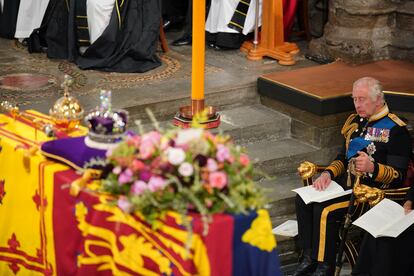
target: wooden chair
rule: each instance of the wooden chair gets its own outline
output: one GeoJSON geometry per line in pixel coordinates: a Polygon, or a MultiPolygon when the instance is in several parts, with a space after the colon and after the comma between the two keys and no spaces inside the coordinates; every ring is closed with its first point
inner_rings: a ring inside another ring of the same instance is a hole
{"type": "Polygon", "coordinates": [[[283,9],[282,0],[263,0],[262,9],[262,24],[260,36],[260,41],[258,45],[254,45],[251,41],[245,41],[241,46],[240,50],[246,53],[249,60],[260,60],[264,57],[269,57],[278,60],[280,65],[292,65],[296,63],[294,57],[299,51],[299,49],[295,43],[286,42],[284,41],[283,20],[283,9]]]}
{"type": "Polygon", "coordinates": [[[160,26],[159,39],[159,40],[161,44],[161,48],[164,53],[168,52],[169,50],[169,49],[163,25],[163,19],[161,18],[160,26]]]}

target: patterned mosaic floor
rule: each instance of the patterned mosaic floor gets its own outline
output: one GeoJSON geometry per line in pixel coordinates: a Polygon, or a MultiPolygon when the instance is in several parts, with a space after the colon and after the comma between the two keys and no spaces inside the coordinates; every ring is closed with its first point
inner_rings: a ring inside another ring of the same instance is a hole
{"type": "MultiPolygon", "coordinates": [[[[86,109],[95,107],[98,93],[102,89],[112,90],[115,100],[114,105],[121,107],[141,104],[149,102],[149,97],[153,97],[155,101],[159,99],[172,99],[181,96],[185,93],[189,94],[191,78],[191,46],[177,47],[170,47],[170,51],[165,54],[161,52],[158,53],[162,61],[162,65],[154,70],[144,73],[109,73],[90,70],[81,70],[71,63],[64,60],[52,60],[47,58],[45,54],[29,54],[24,46],[15,41],[0,39],[0,101],[6,100],[17,104],[24,108],[33,108],[46,113],[54,101],[62,95],[61,84],[65,74],[72,76],[74,83],[72,87],[72,94],[80,99],[86,109]]],[[[224,90],[232,87],[255,82],[259,75],[266,72],[278,70],[290,70],[295,67],[309,66],[314,64],[299,56],[298,65],[293,67],[283,67],[271,60],[265,60],[258,62],[248,61],[238,50],[220,52],[209,49],[206,52],[206,94],[214,90],[224,90]]]]}
{"type": "MultiPolygon", "coordinates": [[[[20,44],[15,41],[0,40],[2,46],[0,52],[0,90],[2,100],[6,100],[15,102],[21,105],[25,105],[51,97],[58,89],[65,73],[74,78],[73,91],[76,95],[85,95],[97,92],[101,89],[106,89],[115,90],[125,88],[135,88],[152,84],[155,82],[160,82],[165,81],[171,78],[188,78],[191,76],[184,69],[188,62],[185,57],[174,51],[170,51],[166,54],[161,53],[159,54],[163,64],[158,68],[149,72],[137,74],[113,73],[107,73],[91,70],[81,70],[71,63],[67,61],[55,60],[50,60],[43,54],[28,54],[26,49],[20,44]]],[[[206,73],[218,72],[223,69],[212,66],[206,65],[206,73]]]]}

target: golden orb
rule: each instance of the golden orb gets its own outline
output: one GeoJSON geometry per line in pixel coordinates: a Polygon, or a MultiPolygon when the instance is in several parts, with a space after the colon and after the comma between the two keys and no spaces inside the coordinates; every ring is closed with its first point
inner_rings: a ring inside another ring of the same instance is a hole
{"type": "Polygon", "coordinates": [[[49,113],[53,120],[56,127],[68,130],[75,128],[79,125],[84,115],[84,111],[78,100],[74,97],[69,94],[69,87],[72,83],[72,80],[69,76],[65,75],[65,80],[62,86],[64,89],[64,96],[58,99],[54,104],[50,110],[49,113]]]}
{"type": "Polygon", "coordinates": [[[72,129],[77,127],[82,119],[84,114],[84,110],[77,99],[71,96],[65,95],[57,100],[52,107],[49,112],[50,116],[52,117],[55,124],[58,128],[68,129],[72,129]]]}

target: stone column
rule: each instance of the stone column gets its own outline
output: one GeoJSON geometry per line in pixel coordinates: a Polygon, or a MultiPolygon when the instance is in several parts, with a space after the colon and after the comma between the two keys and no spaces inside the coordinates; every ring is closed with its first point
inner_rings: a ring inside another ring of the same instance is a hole
{"type": "Polygon", "coordinates": [[[311,55],[319,55],[325,58],[331,59],[335,59],[339,58],[347,62],[354,63],[359,63],[384,59],[407,59],[414,62],[414,0],[329,0],[329,19],[324,28],[324,33],[322,37],[311,41],[309,46],[311,55]]]}

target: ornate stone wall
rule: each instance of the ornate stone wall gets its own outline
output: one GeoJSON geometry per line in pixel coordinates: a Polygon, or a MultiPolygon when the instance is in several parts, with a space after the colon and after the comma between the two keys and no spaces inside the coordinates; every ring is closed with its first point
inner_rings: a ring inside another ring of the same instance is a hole
{"type": "Polygon", "coordinates": [[[389,58],[398,59],[406,59],[414,62],[414,0],[329,0],[329,18],[327,23],[324,28],[324,33],[322,37],[312,40],[309,47],[311,54],[333,59],[341,58],[342,60],[353,63],[358,63],[389,58]]]}

